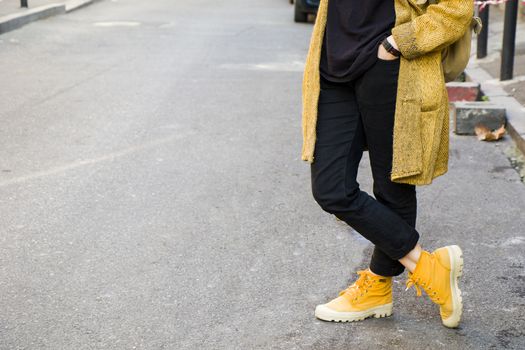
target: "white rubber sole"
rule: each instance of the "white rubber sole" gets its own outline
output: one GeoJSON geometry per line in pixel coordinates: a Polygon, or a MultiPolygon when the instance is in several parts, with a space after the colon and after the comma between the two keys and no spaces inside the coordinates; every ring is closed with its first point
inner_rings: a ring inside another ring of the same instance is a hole
{"type": "Polygon", "coordinates": [[[448,251],[450,260],[451,271],[450,276],[450,283],[452,290],[452,314],[449,318],[442,320],[443,324],[447,327],[452,328],[456,328],[459,324],[461,318],[462,312],[463,307],[462,302],[461,292],[458,286],[458,278],[462,276],[463,268],[463,262],[462,251],[459,246],[455,245],[445,247],[448,251]]]}
{"type": "Polygon", "coordinates": [[[378,318],[387,317],[392,315],[393,304],[389,303],[372,308],[364,311],[358,312],[338,312],[328,308],[325,304],[317,306],[315,310],[315,316],[319,319],[326,321],[337,322],[349,322],[360,321],[373,316],[373,317],[378,318]]]}

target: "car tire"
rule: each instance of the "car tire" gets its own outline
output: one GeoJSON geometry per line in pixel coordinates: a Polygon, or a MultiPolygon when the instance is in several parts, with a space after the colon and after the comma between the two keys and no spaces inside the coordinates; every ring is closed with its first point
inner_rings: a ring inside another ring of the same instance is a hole
{"type": "Polygon", "coordinates": [[[294,21],[300,23],[302,23],[307,22],[308,16],[308,14],[307,13],[302,11],[298,3],[298,1],[295,1],[294,12],[294,21]]]}

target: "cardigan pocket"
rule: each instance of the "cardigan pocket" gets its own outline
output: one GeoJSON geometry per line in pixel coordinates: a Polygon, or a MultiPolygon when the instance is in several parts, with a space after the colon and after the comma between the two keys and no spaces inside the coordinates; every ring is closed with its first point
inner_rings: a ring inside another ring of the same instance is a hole
{"type": "Polygon", "coordinates": [[[419,70],[418,75],[421,98],[421,112],[434,111],[440,108],[442,104],[442,100],[440,98],[436,98],[436,92],[441,92],[445,87],[445,83],[443,73],[443,68],[441,62],[441,55],[438,51],[437,53],[431,53],[420,57],[418,64],[419,70]]]}

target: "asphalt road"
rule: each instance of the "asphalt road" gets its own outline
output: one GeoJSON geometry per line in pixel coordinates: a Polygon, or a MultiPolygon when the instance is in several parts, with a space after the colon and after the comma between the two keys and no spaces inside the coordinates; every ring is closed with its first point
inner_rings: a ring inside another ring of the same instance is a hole
{"type": "MultiPolygon", "coordinates": [[[[513,349],[525,349],[525,187],[504,154],[513,146],[508,137],[497,144],[451,134],[450,171],[429,186],[419,187],[418,228],[427,249],[457,243],[464,249],[465,269],[462,284],[465,308],[462,327],[454,331],[442,327],[436,306],[424,298],[416,298],[414,289],[404,293],[404,275],[396,279],[394,316],[386,319],[373,319],[353,324],[322,323],[312,316],[315,305],[331,299],[353,279],[355,270],[365,267],[372,247],[354,231],[321,210],[311,196],[308,164],[300,160],[300,94],[303,66],[312,24],[293,24],[291,7],[286,0],[173,1],[106,0],[75,12],[35,23],[0,37],[0,196],[0,349],[513,349]]],[[[364,155],[358,181],[366,191],[371,189],[368,157],[364,155]]]]}

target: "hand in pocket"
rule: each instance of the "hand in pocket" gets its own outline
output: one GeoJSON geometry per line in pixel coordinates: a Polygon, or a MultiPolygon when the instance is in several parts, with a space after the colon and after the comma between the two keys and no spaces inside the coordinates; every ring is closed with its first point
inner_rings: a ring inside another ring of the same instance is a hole
{"type": "Polygon", "coordinates": [[[378,50],[377,57],[382,60],[395,60],[400,58],[396,56],[395,56],[390,53],[384,48],[382,44],[380,44],[378,48],[378,50]]]}

